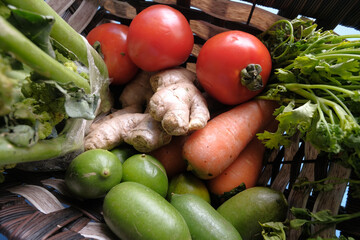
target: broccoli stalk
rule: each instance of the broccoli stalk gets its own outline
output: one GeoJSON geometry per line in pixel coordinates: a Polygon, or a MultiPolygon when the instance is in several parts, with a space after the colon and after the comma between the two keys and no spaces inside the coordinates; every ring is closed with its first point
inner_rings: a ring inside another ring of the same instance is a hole
{"type": "MultiPolygon", "coordinates": [[[[86,43],[85,39],[75,31],[42,0],[16,1],[8,1],[0,0],[0,7],[3,2],[15,6],[12,11],[18,7],[19,11],[25,10],[32,13],[55,17],[55,22],[51,29],[52,44],[56,45],[56,50],[61,46],[66,53],[74,54],[78,60],[89,68],[90,82],[77,72],[75,63],[68,58],[69,62],[64,62],[65,57],[60,61],[57,53],[55,58],[39,47],[26,36],[10,21],[0,15],[0,55],[20,62],[23,67],[36,74],[29,76],[20,84],[21,80],[16,79],[21,88],[22,98],[17,102],[2,107],[6,112],[0,116],[1,127],[0,132],[0,166],[12,165],[19,163],[43,160],[52,158],[61,157],[70,152],[83,149],[83,132],[86,121],[94,118],[96,113],[109,110],[111,104],[108,92],[108,74],[106,66],[100,55],[86,43]],[[51,134],[41,137],[39,132],[48,126],[53,129],[51,134]],[[98,94],[100,94],[101,106],[97,107],[98,94]],[[55,112],[50,107],[59,103],[59,108],[55,108],[55,112]],[[5,107],[11,107],[11,111],[8,115],[5,107]],[[42,125],[42,120],[46,121],[47,126],[42,125]],[[61,116],[65,109],[67,115],[61,116]],[[39,118],[35,116],[44,116],[44,119],[39,118]],[[41,89],[45,91],[38,94],[41,89]],[[57,123],[61,123],[58,128],[57,123]]],[[[4,71],[5,68],[15,70],[11,64],[4,62],[5,66],[0,73],[0,77],[4,75],[4,81],[10,82],[9,71],[4,71]]]]}
{"type": "Polygon", "coordinates": [[[4,137],[0,137],[0,161],[1,165],[8,165],[49,159],[57,157],[62,156],[73,151],[81,149],[82,147],[81,141],[73,141],[69,145],[69,138],[72,137],[68,135],[70,128],[73,128],[79,124],[79,119],[68,119],[66,125],[66,126],[62,132],[58,137],[37,142],[36,144],[30,147],[19,147],[9,143],[4,137]]]}
{"type": "Polygon", "coordinates": [[[5,51],[10,52],[16,56],[16,58],[33,69],[40,74],[47,78],[52,79],[61,83],[67,83],[72,82],[79,87],[84,89],[88,94],[90,91],[90,86],[87,80],[64,66],[39,48],[15,28],[10,24],[2,17],[0,15],[0,29],[2,29],[0,32],[0,49],[5,51]]]}
{"type": "MultiPolygon", "coordinates": [[[[74,53],[84,65],[89,66],[88,62],[87,49],[86,45],[81,35],[79,34],[64,20],[43,0],[2,0],[2,1],[15,7],[46,16],[50,16],[54,17],[55,21],[51,31],[50,36],[55,39],[65,47],[74,53]]],[[[95,49],[91,48],[90,51],[94,60],[96,66],[99,70],[102,76],[107,76],[108,74],[106,66],[101,56],[97,53],[95,49]]]]}

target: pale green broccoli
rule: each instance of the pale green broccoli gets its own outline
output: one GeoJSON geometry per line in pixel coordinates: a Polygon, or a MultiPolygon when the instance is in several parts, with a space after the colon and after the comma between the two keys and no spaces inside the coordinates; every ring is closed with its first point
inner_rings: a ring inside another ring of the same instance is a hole
{"type": "Polygon", "coordinates": [[[73,151],[79,151],[82,147],[82,132],[85,128],[86,120],[93,120],[98,113],[109,111],[111,102],[107,91],[109,80],[106,66],[100,55],[88,45],[83,37],[75,31],[42,0],[14,1],[0,0],[0,127],[0,173],[3,166],[12,166],[17,163],[43,160],[60,157],[73,151]],[[97,105],[101,97],[101,106],[97,105]],[[35,19],[37,24],[32,24],[35,19]],[[90,72],[94,77],[90,78],[90,72]],[[67,39],[68,34],[72,37],[67,39]]]}
{"type": "Polygon", "coordinates": [[[0,87],[1,85],[0,92],[0,116],[3,116],[11,112],[11,105],[19,99],[20,91],[19,82],[15,79],[10,76],[9,76],[12,71],[9,61],[0,51],[0,87]]]}

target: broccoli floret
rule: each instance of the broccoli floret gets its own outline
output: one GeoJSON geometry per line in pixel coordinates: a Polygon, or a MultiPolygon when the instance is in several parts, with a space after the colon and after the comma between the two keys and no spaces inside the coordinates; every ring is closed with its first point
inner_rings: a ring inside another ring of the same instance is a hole
{"type": "Polygon", "coordinates": [[[25,122],[34,127],[37,123],[37,132],[39,139],[43,139],[49,136],[52,132],[54,127],[62,121],[67,118],[67,115],[64,108],[65,98],[63,94],[53,85],[40,81],[34,82],[29,79],[28,78],[26,84],[23,85],[22,90],[23,93],[26,98],[21,102],[15,104],[15,109],[13,113],[13,117],[16,121],[25,122]]]}

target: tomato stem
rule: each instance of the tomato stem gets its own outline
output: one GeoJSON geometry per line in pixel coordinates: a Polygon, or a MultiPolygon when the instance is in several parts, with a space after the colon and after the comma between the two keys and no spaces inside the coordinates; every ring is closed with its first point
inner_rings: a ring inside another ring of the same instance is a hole
{"type": "Polygon", "coordinates": [[[247,88],[252,91],[256,91],[262,89],[263,85],[263,83],[262,78],[260,74],[262,70],[261,66],[258,64],[249,64],[246,68],[242,69],[241,74],[241,84],[247,88]]]}
{"type": "Polygon", "coordinates": [[[100,56],[104,59],[104,56],[101,49],[101,43],[99,41],[95,41],[93,45],[92,46],[96,51],[97,52],[98,52],[100,56]]]}

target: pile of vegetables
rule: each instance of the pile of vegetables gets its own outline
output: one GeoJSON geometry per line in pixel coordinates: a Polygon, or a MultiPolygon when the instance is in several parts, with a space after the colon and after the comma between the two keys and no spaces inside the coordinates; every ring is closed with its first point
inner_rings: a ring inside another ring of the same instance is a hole
{"type": "Polygon", "coordinates": [[[99,54],[43,1],[0,1],[0,77],[1,81],[0,100],[0,162],[1,168],[19,163],[42,160],[59,157],[74,151],[81,151],[87,120],[92,121],[98,113],[109,110],[110,100],[107,93],[108,83],[107,69],[99,54]],[[71,35],[71,38],[64,38],[65,35],[71,35]],[[97,70],[98,74],[94,74],[97,70]]]}
{"type": "MultiPolygon", "coordinates": [[[[289,209],[283,193],[256,185],[262,169],[266,148],[271,149],[289,145],[293,136],[299,132],[302,140],[309,142],[322,153],[340,160],[360,176],[360,142],[359,109],[356,105],[360,100],[359,50],[360,42],[347,40],[358,35],[339,36],[331,31],[322,31],[311,21],[296,19],[292,21],[280,20],[258,37],[239,31],[226,31],[207,40],[199,52],[196,74],[181,66],[190,54],[194,43],[193,34],[185,17],[178,11],[166,5],[156,4],[139,13],[128,27],[117,23],[108,23],[95,27],[85,39],[78,34],[42,0],[17,1],[13,0],[0,0],[0,161],[2,167],[12,164],[55,158],[76,150],[86,150],[73,160],[66,173],[65,182],[69,190],[80,200],[103,198],[104,219],[111,230],[122,239],[171,238],[181,239],[204,238],[252,239],[256,237],[285,239],[285,219],[289,209]],[[120,109],[112,108],[108,84],[122,85],[118,101],[120,109]],[[115,158],[120,146],[127,146],[132,154],[115,158]],[[220,109],[210,104],[220,105],[220,109]],[[162,20],[171,17],[172,21],[162,20]]],[[[318,214],[291,208],[295,217],[317,218],[318,214]]],[[[327,224],[350,219],[359,215],[332,217],[326,211],[327,224]]],[[[299,228],[314,222],[296,219],[290,222],[290,226],[299,228]]]]}
{"type": "MultiPolygon", "coordinates": [[[[178,173],[190,171],[199,179],[204,182],[213,196],[220,197],[220,201],[237,202],[236,197],[245,189],[249,190],[255,187],[262,168],[262,162],[266,148],[278,148],[289,145],[293,136],[299,132],[303,141],[309,142],[322,154],[328,154],[330,158],[341,159],[346,166],[353,168],[355,173],[359,174],[359,111],[355,104],[359,101],[359,66],[357,53],[358,41],[350,41],[346,39],[359,36],[339,36],[331,31],[322,31],[311,21],[296,19],[292,21],[281,20],[258,37],[269,51],[270,59],[257,40],[244,34],[233,31],[222,33],[208,40],[200,51],[196,74],[199,82],[208,94],[225,107],[223,111],[218,112],[199,128],[177,134],[171,133],[166,127],[173,130],[176,123],[164,124],[163,118],[155,118],[154,112],[168,110],[179,103],[166,98],[173,95],[184,103],[183,95],[170,91],[156,102],[155,107],[148,112],[157,121],[161,122],[161,127],[177,141],[175,145],[170,141],[149,149],[149,154],[155,156],[165,166],[165,170],[174,176],[178,173]],[[231,54],[237,51],[248,57],[238,59],[239,55],[231,54]],[[178,169],[173,169],[171,165],[177,165],[178,169]],[[273,71],[269,77],[270,67],[273,71]],[[245,51],[252,49],[251,54],[245,51]]],[[[312,224],[323,224],[328,225],[357,217],[359,213],[333,216],[327,211],[312,214],[312,216],[325,215],[327,220],[307,221],[306,209],[291,208],[295,219],[290,222],[290,227],[295,228],[308,227],[312,224]]],[[[278,222],[262,222],[257,226],[256,235],[263,229],[262,236],[267,239],[275,235],[284,239],[287,222],[278,222]]],[[[131,231],[127,233],[128,226],[125,219],[120,220],[120,226],[115,223],[118,219],[107,209],[108,224],[118,235],[126,238],[126,234],[138,234],[131,231]]],[[[163,78],[160,82],[174,81],[177,85],[177,80],[180,74],[161,69],[150,69],[160,71],[161,76],[150,76],[144,83],[163,78]]],[[[126,184],[121,184],[113,192],[120,191],[116,194],[111,193],[111,198],[125,194],[126,184]]],[[[142,192],[141,187],[128,185],[136,191],[142,192]]],[[[246,239],[252,237],[241,231],[241,236],[246,239]]],[[[139,205],[135,197],[130,200],[139,205]]],[[[148,104],[151,108],[152,94],[148,104]]],[[[139,198],[147,198],[139,193],[139,198]]],[[[212,202],[213,207],[217,206],[216,202],[212,202]]],[[[117,212],[120,218],[123,213],[117,212]]],[[[120,96],[120,101],[126,100],[120,96]]],[[[135,78],[133,83],[139,79],[135,78]]]]}

